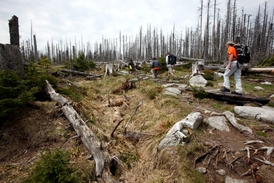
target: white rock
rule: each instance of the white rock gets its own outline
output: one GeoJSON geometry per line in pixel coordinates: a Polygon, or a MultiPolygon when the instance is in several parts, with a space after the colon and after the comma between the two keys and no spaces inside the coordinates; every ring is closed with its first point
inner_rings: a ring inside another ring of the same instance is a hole
{"type": "Polygon", "coordinates": [[[226,173],[226,171],[222,169],[218,169],[220,170],[216,170],[216,174],[217,173],[222,176],[224,176],[226,173]]]}
{"type": "Polygon", "coordinates": [[[266,122],[274,124],[274,108],[265,106],[261,107],[243,106],[235,106],[234,109],[235,113],[236,113],[240,116],[246,118],[252,118],[257,120],[266,122]]]}
{"type": "Polygon", "coordinates": [[[259,90],[263,90],[265,89],[259,86],[255,86],[254,89],[259,90]]]}
{"type": "Polygon", "coordinates": [[[221,131],[225,131],[229,132],[230,130],[226,122],[226,118],[223,116],[213,116],[208,118],[205,120],[205,124],[206,123],[215,128],[221,131]]]}

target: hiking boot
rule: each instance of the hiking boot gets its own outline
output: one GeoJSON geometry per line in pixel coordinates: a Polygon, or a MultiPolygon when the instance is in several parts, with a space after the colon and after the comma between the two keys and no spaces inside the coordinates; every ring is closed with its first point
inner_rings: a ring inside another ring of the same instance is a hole
{"type": "Polygon", "coordinates": [[[222,92],[230,92],[230,89],[228,89],[224,87],[223,88],[219,90],[222,92]]]}
{"type": "Polygon", "coordinates": [[[242,95],[242,94],[235,91],[233,91],[230,93],[238,95],[242,95]]]}

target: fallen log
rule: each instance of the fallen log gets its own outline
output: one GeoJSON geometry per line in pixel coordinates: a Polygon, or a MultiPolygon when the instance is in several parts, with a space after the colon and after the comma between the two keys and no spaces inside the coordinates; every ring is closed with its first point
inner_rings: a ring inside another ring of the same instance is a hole
{"type": "Polygon", "coordinates": [[[86,79],[87,80],[91,80],[104,76],[102,75],[95,75],[91,76],[86,76],[85,80],[86,79]]]}
{"type": "Polygon", "coordinates": [[[274,74],[274,68],[248,68],[250,69],[246,70],[246,72],[251,73],[269,73],[274,74]]]}
{"type": "Polygon", "coordinates": [[[262,97],[256,97],[243,94],[244,95],[239,95],[226,92],[222,92],[218,89],[214,89],[212,90],[207,90],[205,91],[208,95],[207,94],[208,98],[212,98],[216,100],[223,101],[225,101],[232,104],[243,105],[244,105],[247,103],[252,103],[256,104],[260,106],[267,104],[270,100],[270,99],[262,97]]]}
{"type": "Polygon", "coordinates": [[[109,159],[110,155],[106,152],[104,150],[101,143],[98,139],[89,128],[80,116],[74,109],[70,104],[70,102],[65,98],[61,95],[55,92],[55,91],[47,80],[46,81],[46,87],[51,99],[57,101],[58,105],[59,106],[60,106],[63,113],[67,118],[76,132],[79,137],[80,137],[83,143],[92,155],[94,159],[96,165],[95,166],[96,176],[98,180],[103,179],[103,183],[105,179],[108,182],[118,182],[111,176],[112,174],[108,171],[110,170],[108,161],[109,162],[114,161],[109,159]]]}
{"type": "Polygon", "coordinates": [[[235,118],[233,113],[229,111],[226,111],[222,114],[224,114],[233,127],[234,127],[242,132],[250,134],[252,134],[252,130],[250,128],[237,123],[236,119],[235,118]]]}
{"type": "Polygon", "coordinates": [[[93,76],[93,77],[96,75],[83,72],[71,70],[61,69],[60,70],[59,72],[62,72],[76,75],[85,76],[93,76]]]}

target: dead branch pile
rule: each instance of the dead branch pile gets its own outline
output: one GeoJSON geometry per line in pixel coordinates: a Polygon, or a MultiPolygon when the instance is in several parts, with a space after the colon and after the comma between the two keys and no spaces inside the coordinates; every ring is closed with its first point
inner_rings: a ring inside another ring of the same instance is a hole
{"type": "Polygon", "coordinates": [[[122,94],[123,90],[126,91],[130,89],[136,88],[135,82],[131,81],[129,81],[128,79],[123,83],[121,84],[123,85],[118,88],[112,91],[112,94],[122,94]]]}

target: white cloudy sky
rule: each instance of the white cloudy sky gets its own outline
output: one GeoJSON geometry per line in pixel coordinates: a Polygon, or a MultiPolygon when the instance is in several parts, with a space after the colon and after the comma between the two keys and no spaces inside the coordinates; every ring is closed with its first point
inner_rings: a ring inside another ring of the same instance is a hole
{"type": "MultiPolygon", "coordinates": [[[[164,34],[170,33],[174,24],[177,32],[184,32],[186,27],[191,28],[196,28],[199,13],[198,10],[202,0],[0,0],[0,43],[4,44],[9,43],[9,31],[8,22],[15,14],[19,19],[20,40],[30,40],[31,34],[31,21],[33,32],[36,36],[39,49],[44,49],[48,40],[56,43],[61,40],[74,43],[75,40],[94,43],[101,40],[103,35],[106,38],[119,38],[119,30],[125,35],[131,35],[135,36],[139,31],[141,25],[145,31],[148,23],[153,27],[157,27],[163,30],[164,34]]],[[[251,18],[255,18],[259,5],[263,6],[265,0],[237,0],[237,5],[239,12],[243,6],[245,13],[254,15],[251,18]]],[[[218,6],[223,14],[226,12],[226,8],[227,0],[217,0],[218,6]]],[[[272,15],[274,4],[274,0],[266,0],[268,6],[269,14],[272,15]]],[[[205,5],[209,0],[203,0],[205,5]]]]}

